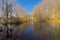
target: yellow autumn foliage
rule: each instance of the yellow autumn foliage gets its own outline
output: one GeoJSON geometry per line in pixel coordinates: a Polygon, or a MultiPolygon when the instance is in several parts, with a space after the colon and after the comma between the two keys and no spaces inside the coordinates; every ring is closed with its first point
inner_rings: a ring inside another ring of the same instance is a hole
{"type": "Polygon", "coordinates": [[[42,3],[37,5],[38,6],[34,8],[34,20],[39,20],[37,21],[42,20],[58,20],[56,21],[60,20],[60,7],[59,3],[60,5],[60,0],[44,0],[42,3]]]}

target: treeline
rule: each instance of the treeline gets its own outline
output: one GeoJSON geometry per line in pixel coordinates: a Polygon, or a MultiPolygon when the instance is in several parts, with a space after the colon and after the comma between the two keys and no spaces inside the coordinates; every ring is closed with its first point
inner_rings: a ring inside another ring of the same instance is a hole
{"type": "Polygon", "coordinates": [[[34,19],[36,22],[42,20],[60,20],[60,15],[59,17],[60,13],[60,7],[59,3],[60,5],[60,0],[45,0],[43,1],[41,2],[43,3],[40,3],[34,7],[34,16],[33,14],[34,18],[34,19]]]}

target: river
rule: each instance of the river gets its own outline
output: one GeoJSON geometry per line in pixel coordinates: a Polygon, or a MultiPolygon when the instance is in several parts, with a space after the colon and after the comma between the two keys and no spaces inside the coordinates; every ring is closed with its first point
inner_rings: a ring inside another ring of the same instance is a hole
{"type": "MultiPolygon", "coordinates": [[[[12,24],[10,28],[11,29],[13,29],[12,34],[13,34],[13,38],[10,40],[14,39],[15,40],[59,40],[60,38],[59,39],[60,35],[60,24],[56,23],[52,23],[44,22],[41,23],[37,22],[38,23],[26,22],[28,23],[24,23],[20,25],[16,25],[12,24]]],[[[0,33],[0,40],[4,39],[6,35],[6,28],[5,25],[3,30],[5,31],[1,32],[0,33]]]]}

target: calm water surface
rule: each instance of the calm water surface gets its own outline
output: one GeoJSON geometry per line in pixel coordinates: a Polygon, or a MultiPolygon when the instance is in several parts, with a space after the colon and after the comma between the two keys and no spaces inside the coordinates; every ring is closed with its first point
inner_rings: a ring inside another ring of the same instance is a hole
{"type": "MultiPolygon", "coordinates": [[[[16,25],[12,24],[11,27],[8,28],[13,29],[12,33],[14,36],[15,37],[17,38],[17,36],[19,40],[60,40],[60,24],[56,23],[47,23],[49,22],[36,23],[28,22],[30,23],[25,23],[20,25],[16,25]]],[[[4,27],[4,32],[0,32],[0,39],[4,38],[6,35],[6,27],[4,25],[5,29],[4,27]]]]}

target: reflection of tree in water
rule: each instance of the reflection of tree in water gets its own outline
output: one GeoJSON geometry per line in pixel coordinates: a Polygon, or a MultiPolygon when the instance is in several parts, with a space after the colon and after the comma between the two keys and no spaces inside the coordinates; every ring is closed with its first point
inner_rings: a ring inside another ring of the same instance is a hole
{"type": "Polygon", "coordinates": [[[34,15],[33,16],[34,16],[34,29],[35,29],[35,34],[36,34],[36,36],[40,36],[42,38],[42,40],[45,40],[46,39],[46,40],[59,40],[60,38],[59,37],[60,37],[60,31],[59,30],[60,30],[60,27],[59,26],[60,26],[60,22],[59,22],[60,21],[60,18],[59,18],[60,16],[59,15],[60,15],[60,11],[59,11],[60,10],[59,8],[60,8],[60,5],[59,4],[60,4],[60,0],[44,0],[41,4],[38,4],[38,6],[35,6],[35,8],[34,8],[34,15]],[[55,21],[56,23],[52,22],[55,21]],[[48,21],[51,21],[51,22],[48,22],[48,21]],[[36,11],[37,9],[38,11],[36,11]],[[58,21],[57,23],[56,21],[58,21]],[[50,20],[53,20],[53,21],[50,20]],[[37,20],[35,21],[35,20],[37,20]],[[46,21],[46,22],[45,21],[46,21]]]}
{"type": "Polygon", "coordinates": [[[60,26],[59,28],[60,24],[56,23],[58,24],[54,23],[42,22],[38,23],[34,23],[35,35],[40,37],[41,38],[43,39],[41,40],[59,40],[60,38],[59,39],[60,35],[60,30],[59,32],[60,28],[60,26]],[[53,28],[53,26],[54,26],[54,27],[53,28]]]}

